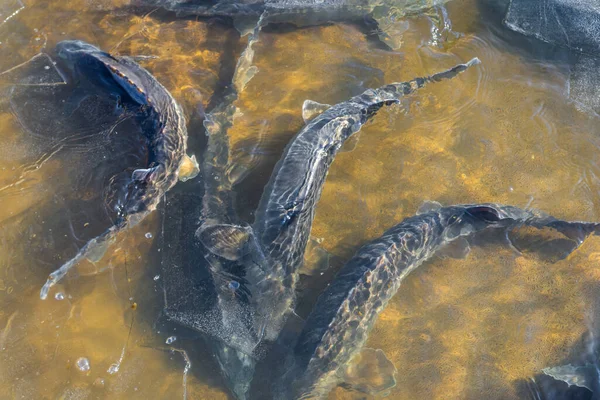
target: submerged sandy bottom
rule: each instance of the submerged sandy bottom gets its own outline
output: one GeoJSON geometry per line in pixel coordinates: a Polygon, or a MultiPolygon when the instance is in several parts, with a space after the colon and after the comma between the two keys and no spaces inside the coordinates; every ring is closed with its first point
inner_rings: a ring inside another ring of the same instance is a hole
{"type": "MultiPolygon", "coordinates": [[[[250,221],[264,185],[286,142],[302,127],[301,108],[305,99],[334,104],[371,87],[436,72],[477,56],[483,63],[454,80],[429,86],[399,105],[382,110],[360,133],[356,147],[339,155],[332,166],[318,208],[312,234],[330,255],[330,269],[303,279],[304,287],[320,287],[360,246],[416,211],[424,200],[435,200],[444,204],[494,202],[539,208],[561,219],[598,221],[600,212],[596,161],[599,141],[597,120],[567,100],[568,66],[528,57],[526,52],[497,38],[473,2],[458,0],[447,5],[453,31],[443,34],[441,44],[431,43],[430,18],[413,19],[398,51],[389,51],[368,38],[359,26],[342,24],[281,32],[265,31],[255,48],[258,73],[242,92],[238,105],[241,112],[231,132],[233,162],[238,165],[238,210],[250,221]]],[[[52,158],[23,178],[21,167],[31,162],[27,135],[8,111],[0,115],[3,150],[0,157],[0,243],[0,393],[2,398],[115,399],[181,398],[226,399],[215,361],[193,362],[184,386],[185,356],[172,348],[194,348],[195,337],[155,325],[162,304],[161,273],[155,261],[160,255],[161,211],[125,234],[98,265],[84,263],[51,294],[62,293],[64,300],[39,301],[38,292],[48,273],[58,266],[53,257],[43,258],[32,246],[52,248],[52,244],[37,239],[43,224],[63,203],[55,182],[69,179],[64,158],[52,158]],[[79,358],[86,357],[91,369],[82,372],[76,365],[79,358]],[[178,339],[170,345],[164,343],[171,335],[178,339]]],[[[567,259],[552,264],[535,255],[519,255],[505,247],[494,245],[475,246],[466,259],[435,259],[410,275],[377,323],[366,346],[383,350],[398,370],[397,385],[389,394],[390,399],[432,398],[495,399],[517,398],[514,381],[532,376],[542,368],[563,363],[596,319],[599,275],[600,240],[593,237],[567,259]]],[[[67,38],[84,39],[114,53],[157,57],[140,61],[182,103],[189,120],[197,122],[189,137],[198,142],[203,133],[197,124],[217,87],[221,69],[238,56],[245,42],[231,29],[215,21],[160,20],[150,16],[96,12],[80,13],[84,3],[76,1],[59,5],[33,1],[12,20],[0,26],[0,50],[12,58],[1,60],[4,70],[67,38]]],[[[330,394],[331,399],[365,398],[340,387],[330,394]]],[[[208,356],[200,351],[189,356],[196,361],[208,356]]]]}

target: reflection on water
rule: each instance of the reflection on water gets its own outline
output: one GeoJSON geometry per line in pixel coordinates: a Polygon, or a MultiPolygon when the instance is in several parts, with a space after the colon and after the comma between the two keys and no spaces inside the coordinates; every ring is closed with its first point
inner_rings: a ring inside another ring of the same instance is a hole
{"type": "MultiPolygon", "coordinates": [[[[312,231],[313,240],[301,286],[298,313],[306,317],[316,294],[359,246],[416,211],[423,200],[437,200],[444,204],[493,202],[535,207],[563,219],[598,221],[600,210],[597,156],[600,139],[597,119],[568,101],[569,55],[502,30],[499,15],[472,0],[456,0],[428,15],[407,20],[400,49],[390,52],[368,28],[356,23],[294,29],[287,27],[266,27],[254,47],[258,72],[240,95],[234,127],[230,131],[238,212],[250,222],[265,183],[286,142],[302,127],[302,103],[307,99],[332,105],[369,88],[432,73],[477,56],[483,64],[453,80],[431,85],[398,105],[382,110],[361,132],[356,146],[338,155],[328,176],[312,231]]],[[[98,123],[88,136],[70,123],[68,131],[77,133],[77,140],[61,147],[65,137],[53,123],[32,125],[44,112],[51,114],[54,95],[20,98],[16,91],[9,102],[8,82],[0,80],[0,188],[0,391],[8,398],[182,398],[228,398],[216,364],[198,334],[161,320],[163,274],[159,264],[165,216],[161,210],[123,235],[99,264],[83,263],[43,302],[37,294],[47,275],[103,227],[107,220],[104,208],[105,177],[131,165],[139,135],[134,125],[121,127],[122,142],[112,142],[98,123]]],[[[388,398],[520,398],[517,382],[539,373],[542,368],[563,364],[597,318],[599,240],[593,237],[567,259],[553,263],[541,256],[482,241],[465,259],[435,259],[412,274],[379,319],[366,347],[382,349],[398,370],[397,381],[388,398]]],[[[189,122],[190,153],[201,154],[205,141],[201,121],[226,86],[245,42],[224,19],[175,19],[171,14],[89,11],[88,1],[46,2],[37,0],[7,20],[11,7],[0,6],[0,67],[3,72],[68,38],[82,39],[119,54],[135,56],[182,104],[189,122]]],[[[364,398],[357,393],[337,387],[330,399],[364,398]]],[[[197,219],[192,210],[180,218],[197,219]]]]}

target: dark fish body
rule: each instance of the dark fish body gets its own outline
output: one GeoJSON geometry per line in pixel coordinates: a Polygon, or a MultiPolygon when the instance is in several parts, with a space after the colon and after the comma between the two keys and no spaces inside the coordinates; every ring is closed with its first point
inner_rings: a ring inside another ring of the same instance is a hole
{"type": "MultiPolygon", "coordinates": [[[[401,97],[410,93],[429,82],[453,77],[479,61],[474,59],[466,64],[461,64],[439,74],[369,90],[347,101],[329,108],[306,125],[287,146],[264,191],[253,226],[238,223],[233,213],[226,211],[231,209],[231,195],[225,184],[218,183],[226,178],[222,175],[223,167],[205,166],[204,171],[213,171],[219,178],[216,185],[209,181],[205,187],[203,217],[196,235],[208,251],[204,258],[209,262],[217,291],[217,301],[219,305],[218,322],[204,323],[213,320],[198,310],[191,310],[184,316],[171,315],[178,321],[222,340],[229,348],[229,352],[221,351],[218,356],[227,379],[240,374],[250,379],[254,366],[250,358],[259,359],[264,355],[262,341],[275,342],[294,305],[295,287],[312,224],[317,203],[330,166],[344,142],[383,106],[398,102],[401,97]],[[237,268],[243,272],[238,276],[231,272],[237,268]]],[[[211,163],[226,159],[226,141],[221,143],[213,138],[223,135],[222,129],[211,133],[205,161],[211,163]]],[[[237,379],[236,388],[249,387],[250,383],[243,384],[242,379],[237,379]]],[[[238,398],[245,398],[243,391],[232,387],[238,398]]],[[[217,113],[221,127],[224,119],[217,113]]]]}
{"type": "Polygon", "coordinates": [[[185,155],[187,134],[185,118],[180,107],[169,93],[149,72],[127,57],[115,57],[89,44],[79,41],[63,41],[57,45],[57,52],[60,58],[71,64],[77,75],[81,75],[83,79],[96,79],[97,85],[118,86],[130,97],[120,101],[129,101],[138,107],[137,117],[140,121],[148,144],[149,154],[147,169],[134,171],[128,192],[120,204],[122,215],[130,217],[136,213],[155,210],[162,194],[177,182],[179,167],[185,155]],[[90,77],[91,73],[97,74],[90,77]]]}
{"type": "Polygon", "coordinates": [[[253,296],[254,308],[258,314],[257,329],[268,340],[275,340],[288,314],[293,308],[295,284],[298,278],[298,269],[302,263],[317,204],[330,166],[345,140],[358,131],[366,121],[383,106],[399,102],[400,98],[413,92],[427,83],[453,77],[480,61],[474,59],[465,64],[461,64],[441,73],[407,82],[391,84],[377,89],[370,89],[348,101],[333,106],[309,122],[289,143],[276,167],[266,187],[257,210],[253,230],[253,238],[256,250],[252,253],[253,266],[248,267],[246,277],[253,296]]]}
{"type": "Polygon", "coordinates": [[[504,22],[506,26],[515,31],[538,39],[548,43],[595,55],[600,51],[600,3],[596,0],[514,0],[509,3],[504,22]]]}
{"type": "Polygon", "coordinates": [[[89,241],[75,257],[51,274],[41,293],[41,299],[45,298],[50,287],[63,277],[71,267],[84,257],[99,258],[118,232],[126,227],[135,225],[156,208],[163,194],[178,181],[180,165],[187,159],[186,152],[187,133],[185,119],[179,106],[168,91],[147,71],[129,58],[113,56],[91,45],[81,41],[63,41],[57,45],[56,50],[60,61],[69,71],[73,80],[81,80],[90,85],[106,89],[112,95],[118,97],[118,102],[124,106],[134,108],[147,142],[148,156],[145,168],[134,170],[128,183],[118,197],[116,205],[117,219],[114,226],[100,236],[89,241]]]}
{"type": "Polygon", "coordinates": [[[299,26],[316,25],[331,22],[357,19],[369,15],[376,7],[388,7],[406,14],[416,13],[425,9],[443,4],[448,0],[400,0],[393,1],[371,0],[263,0],[220,1],[211,3],[206,1],[192,0],[133,0],[132,4],[137,6],[152,7],[159,7],[175,12],[179,15],[193,15],[210,17],[215,16],[258,18],[264,13],[269,22],[288,22],[299,26]]]}
{"type": "Polygon", "coordinates": [[[587,235],[598,230],[598,224],[565,222],[533,211],[522,210],[515,207],[489,204],[444,207],[408,218],[359,250],[355,256],[342,268],[328,287],[321,295],[308,318],[295,347],[289,356],[285,374],[279,384],[277,399],[324,397],[339,381],[339,373],[362,348],[377,317],[397,291],[405,277],[444,246],[460,238],[488,228],[509,228],[520,224],[556,229],[580,244],[587,235]]]}

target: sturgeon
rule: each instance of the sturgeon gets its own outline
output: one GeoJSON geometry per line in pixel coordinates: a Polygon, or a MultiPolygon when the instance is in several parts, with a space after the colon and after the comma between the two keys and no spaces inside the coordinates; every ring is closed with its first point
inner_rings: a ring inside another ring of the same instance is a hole
{"type": "MultiPolygon", "coordinates": [[[[245,274],[234,286],[248,295],[249,308],[254,320],[254,331],[246,334],[256,336],[248,342],[256,342],[261,340],[274,341],[294,307],[295,288],[315,213],[315,209],[329,168],[345,141],[360,129],[383,106],[399,102],[402,97],[410,94],[429,83],[451,78],[480,62],[475,58],[467,63],[457,65],[443,72],[401,83],[394,83],[375,89],[370,89],[359,95],[329,108],[310,121],[288,144],[265,189],[257,210],[254,224],[250,226],[231,224],[204,223],[198,230],[198,237],[210,252],[227,260],[239,262],[244,266],[245,274]]],[[[237,338],[243,333],[236,329],[237,338]]]]}
{"type": "Polygon", "coordinates": [[[119,102],[135,108],[137,118],[145,135],[149,152],[146,168],[134,170],[129,181],[117,200],[115,208],[117,218],[113,225],[103,233],[87,242],[74,257],[50,274],[40,293],[40,299],[46,299],[50,288],[66,275],[71,268],[84,258],[99,260],[119,232],[140,222],[156,208],[161,198],[179,179],[184,180],[194,177],[199,172],[194,155],[190,158],[186,154],[187,131],[185,118],[180,107],[169,92],[146,70],[129,58],[113,56],[88,43],[76,40],[68,40],[57,43],[56,50],[58,59],[71,76],[74,81],[80,81],[118,96],[119,102]],[[184,169],[188,170],[184,173],[179,173],[184,169]]]}
{"type": "Polygon", "coordinates": [[[243,34],[256,25],[260,18],[265,25],[272,23],[288,23],[299,27],[319,25],[332,22],[364,20],[367,16],[378,22],[378,32],[383,42],[389,44],[390,37],[400,18],[409,15],[415,15],[424,10],[445,4],[448,0],[226,0],[209,2],[201,0],[128,0],[128,4],[135,7],[160,8],[175,12],[178,16],[225,17],[233,18],[236,28],[243,34]]]}
{"type": "Polygon", "coordinates": [[[509,229],[524,225],[540,229],[551,229],[559,232],[579,246],[588,235],[600,233],[600,224],[594,223],[562,221],[538,211],[523,210],[516,207],[493,204],[477,204],[442,207],[437,202],[435,207],[429,206],[429,210],[405,220],[359,250],[356,254],[338,273],[331,283],[318,299],[309,316],[294,348],[288,355],[285,372],[278,381],[275,399],[323,398],[339,382],[342,370],[362,348],[377,317],[397,291],[401,283],[408,274],[451,242],[461,240],[466,242],[466,237],[482,230],[492,228],[509,229]]]}

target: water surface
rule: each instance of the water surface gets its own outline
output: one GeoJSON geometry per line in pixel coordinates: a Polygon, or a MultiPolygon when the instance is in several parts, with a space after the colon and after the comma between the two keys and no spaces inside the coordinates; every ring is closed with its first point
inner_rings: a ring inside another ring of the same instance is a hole
{"type": "MultiPolygon", "coordinates": [[[[232,171],[239,215],[250,222],[264,186],[287,141],[303,126],[301,107],[305,99],[334,104],[369,88],[430,74],[478,56],[483,63],[454,79],[429,86],[397,105],[382,110],[336,158],[323,191],[312,232],[315,245],[307,256],[297,313],[306,316],[317,293],[360,246],[415,212],[424,200],[436,200],[444,204],[492,202],[539,208],[561,219],[598,221],[600,210],[597,156],[600,139],[597,117],[568,98],[569,54],[503,31],[499,16],[474,0],[452,0],[446,7],[451,29],[444,29],[441,8],[409,21],[399,49],[393,52],[378,42],[377,36],[359,23],[292,29],[284,26],[265,29],[254,47],[258,73],[246,86],[237,104],[240,112],[231,131],[232,171]]],[[[49,301],[39,301],[39,289],[50,273],[110,221],[110,210],[105,205],[106,177],[142,159],[135,124],[89,128],[70,126],[50,131],[51,124],[31,128],[33,118],[25,120],[14,108],[51,115],[42,100],[25,108],[28,99],[8,95],[13,80],[4,77],[0,113],[0,392],[3,398],[58,398],[69,399],[228,398],[216,365],[195,332],[160,322],[163,297],[159,264],[164,208],[121,236],[104,258],[95,265],[85,261],[52,292],[49,301]],[[186,359],[192,364],[185,377],[186,359]]],[[[580,345],[582,336],[596,325],[600,240],[592,238],[567,259],[552,264],[538,254],[518,254],[507,247],[483,241],[464,260],[434,259],[413,273],[379,319],[366,346],[382,349],[398,369],[397,386],[388,394],[391,399],[433,398],[504,399],[522,397],[516,382],[540,373],[541,368],[562,364],[580,345]]],[[[0,16],[0,70],[8,70],[65,39],[83,39],[116,54],[135,56],[181,103],[188,119],[191,151],[201,154],[205,140],[201,119],[222,93],[245,42],[224,19],[178,19],[161,11],[149,14],[101,11],[86,1],[49,2],[33,0],[5,23],[0,16]]],[[[331,393],[330,399],[365,398],[340,387],[331,393]]],[[[8,2],[5,8],[17,11],[21,5],[8,2]]]]}

